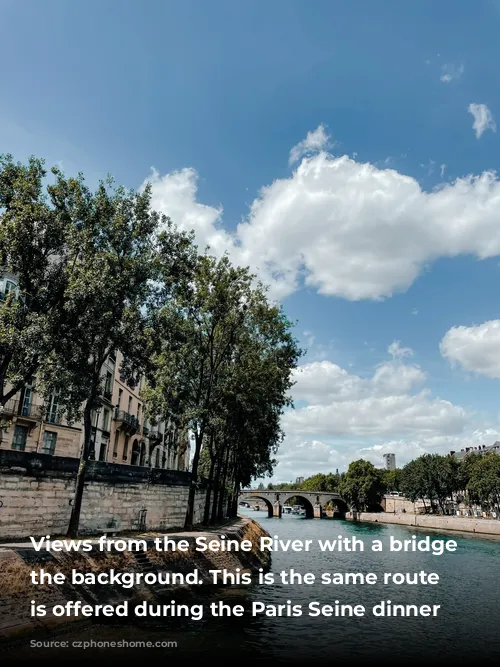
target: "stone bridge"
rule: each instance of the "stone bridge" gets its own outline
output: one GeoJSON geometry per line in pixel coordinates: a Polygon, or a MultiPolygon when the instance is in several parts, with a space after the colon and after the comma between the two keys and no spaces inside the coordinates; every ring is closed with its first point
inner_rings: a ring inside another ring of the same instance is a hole
{"type": "Polygon", "coordinates": [[[281,518],[284,505],[288,504],[290,500],[295,499],[305,508],[307,518],[321,518],[326,515],[326,505],[333,506],[333,516],[338,517],[344,517],[346,513],[349,509],[347,504],[338,493],[312,491],[284,490],[282,489],[278,491],[264,490],[245,490],[240,493],[239,501],[249,502],[253,499],[263,501],[267,508],[269,517],[274,517],[281,518]]]}

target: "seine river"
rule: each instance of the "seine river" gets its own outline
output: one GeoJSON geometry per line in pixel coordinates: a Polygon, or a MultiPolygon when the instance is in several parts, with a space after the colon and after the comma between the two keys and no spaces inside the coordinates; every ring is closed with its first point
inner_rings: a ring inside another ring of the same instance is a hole
{"type": "MultiPolygon", "coordinates": [[[[207,660],[227,657],[236,662],[301,663],[314,661],[318,664],[331,664],[336,659],[380,660],[389,665],[401,661],[421,662],[432,658],[444,663],[450,658],[456,663],[475,661],[489,662],[500,657],[500,541],[429,531],[416,533],[421,540],[428,534],[433,539],[455,539],[458,543],[457,552],[434,556],[428,553],[360,552],[278,552],[273,555],[272,573],[293,569],[318,575],[324,572],[400,573],[425,571],[439,574],[439,585],[359,585],[341,586],[320,584],[287,586],[283,584],[254,586],[223,591],[218,599],[246,605],[258,600],[270,604],[302,604],[306,614],[300,617],[251,617],[248,613],[239,618],[164,621],[143,626],[118,624],[102,626],[95,625],[74,631],[63,639],[82,639],[100,642],[123,640],[134,641],[176,641],[177,648],[132,649],[90,648],[84,651],[76,649],[30,649],[28,645],[5,653],[4,658],[12,657],[12,663],[50,658],[51,662],[79,658],[89,661],[104,658],[106,662],[115,657],[141,660],[144,655],[179,665],[190,657],[207,660]],[[363,618],[308,617],[307,608],[311,601],[334,605],[336,600],[343,604],[362,605],[369,611],[383,599],[396,604],[441,605],[437,616],[411,618],[373,617],[369,612],[363,618]]],[[[269,533],[283,539],[332,539],[338,536],[363,538],[367,545],[374,539],[410,539],[416,531],[400,526],[295,518],[269,519],[260,512],[248,511],[247,515],[258,520],[269,533]]]]}

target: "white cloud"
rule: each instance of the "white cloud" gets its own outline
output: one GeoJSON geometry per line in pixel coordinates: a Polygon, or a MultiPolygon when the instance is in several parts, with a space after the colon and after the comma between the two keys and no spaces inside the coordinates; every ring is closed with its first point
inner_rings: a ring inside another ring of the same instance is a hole
{"type": "Polygon", "coordinates": [[[490,444],[496,440],[496,430],[476,432],[470,427],[472,416],[462,407],[432,395],[425,385],[427,374],[417,365],[406,361],[412,351],[395,341],[387,348],[392,359],[375,366],[369,378],[356,375],[327,360],[302,365],[295,374],[294,398],[308,404],[284,414],[283,425],[286,437],[277,457],[279,462],[274,477],[275,481],[286,481],[302,475],[346,469],[350,461],[364,458],[379,466],[383,465],[382,453],[395,452],[399,466],[424,453],[433,452],[445,453],[473,444],[490,444]]]}
{"type": "Polygon", "coordinates": [[[470,446],[490,445],[500,438],[500,431],[496,429],[470,430],[458,436],[436,436],[419,439],[389,439],[367,447],[360,441],[350,441],[348,446],[330,439],[313,439],[289,438],[279,455],[280,462],[272,479],[276,483],[294,481],[297,476],[308,476],[321,472],[325,473],[346,470],[350,462],[361,458],[370,461],[378,468],[384,465],[383,454],[390,452],[396,454],[396,465],[400,468],[411,460],[426,453],[436,453],[445,454],[451,451],[457,451],[470,446]]]}
{"type": "Polygon", "coordinates": [[[485,131],[490,130],[496,133],[496,123],[489,108],[484,104],[479,104],[471,103],[468,108],[468,112],[473,115],[474,119],[473,128],[476,134],[476,138],[479,139],[485,131]]]}
{"type": "Polygon", "coordinates": [[[472,372],[492,378],[500,378],[500,320],[491,320],[477,326],[459,326],[451,328],[444,336],[440,344],[441,353],[451,364],[460,366],[463,370],[472,372]]]}
{"type": "Polygon", "coordinates": [[[360,163],[346,156],[337,157],[322,153],[304,159],[290,177],[278,180],[263,189],[251,205],[248,217],[231,233],[222,227],[222,206],[206,206],[197,200],[197,172],[191,168],[161,176],[154,170],[151,177],[153,207],[167,214],[181,227],[195,230],[199,246],[210,245],[216,255],[228,250],[236,263],[251,267],[261,279],[270,284],[274,298],[282,299],[305,285],[324,295],[338,296],[349,300],[382,299],[409,288],[427,265],[440,258],[470,254],[482,259],[500,255],[500,228],[497,221],[500,202],[500,182],[494,173],[466,177],[447,184],[432,192],[424,192],[415,179],[391,169],[380,169],[368,163],[360,163]]]}
{"type": "Polygon", "coordinates": [[[461,65],[457,68],[452,64],[442,66],[442,75],[439,79],[444,83],[448,83],[461,77],[464,71],[464,67],[465,66],[461,65]]]}
{"type": "Polygon", "coordinates": [[[327,133],[325,128],[321,123],[315,131],[308,132],[307,137],[291,149],[289,159],[289,164],[291,165],[295,163],[305,156],[309,155],[316,152],[324,151],[331,146],[330,137],[327,133]]]}
{"type": "Polygon", "coordinates": [[[412,349],[408,347],[401,347],[400,341],[393,341],[388,348],[389,354],[394,358],[401,358],[411,356],[414,354],[412,349]]]}
{"type": "MultiPolygon", "coordinates": [[[[427,389],[420,389],[428,376],[417,364],[409,364],[402,361],[403,354],[398,354],[394,358],[375,367],[371,377],[365,378],[352,374],[330,361],[314,362],[300,366],[294,377],[296,383],[292,390],[294,398],[306,402],[307,406],[286,413],[283,420],[285,431],[294,436],[320,435],[357,437],[374,436],[399,436],[403,434],[425,434],[429,436],[458,433],[465,425],[466,412],[462,408],[442,399],[432,397],[427,389]]],[[[388,349],[397,349],[407,354],[408,348],[401,348],[397,342],[388,349]]]]}

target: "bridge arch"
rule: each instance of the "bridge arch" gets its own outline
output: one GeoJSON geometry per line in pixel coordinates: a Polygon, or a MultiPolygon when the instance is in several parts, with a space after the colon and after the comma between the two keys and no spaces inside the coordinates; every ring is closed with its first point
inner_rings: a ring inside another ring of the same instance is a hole
{"type": "Polygon", "coordinates": [[[259,500],[265,504],[268,511],[268,517],[271,518],[274,516],[274,510],[273,505],[269,498],[267,498],[263,495],[257,495],[254,493],[250,493],[246,494],[244,493],[240,495],[245,501],[251,503],[251,499],[259,500]]]}
{"type": "Polygon", "coordinates": [[[306,512],[306,518],[314,518],[314,506],[310,499],[304,495],[299,492],[287,492],[284,494],[280,494],[280,502],[281,506],[288,504],[291,500],[295,499],[299,501],[304,508],[306,512]]]}

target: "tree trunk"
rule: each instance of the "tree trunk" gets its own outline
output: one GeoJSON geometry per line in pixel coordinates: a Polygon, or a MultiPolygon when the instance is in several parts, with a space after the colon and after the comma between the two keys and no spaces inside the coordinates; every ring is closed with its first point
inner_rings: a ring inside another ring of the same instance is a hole
{"type": "Polygon", "coordinates": [[[84,441],[80,457],[80,461],[75,486],[75,493],[69,525],[67,533],[67,537],[75,539],[78,535],[82,502],[84,490],[87,465],[91,449],[92,437],[92,432],[91,415],[93,403],[93,399],[89,399],[86,403],[83,414],[84,441]]]}
{"type": "Polygon", "coordinates": [[[232,506],[229,514],[230,514],[231,518],[233,518],[237,517],[238,511],[238,502],[240,489],[239,488],[239,482],[235,481],[234,484],[233,497],[232,506]]]}
{"type": "Polygon", "coordinates": [[[209,474],[206,496],[204,512],[204,519],[203,521],[204,525],[209,525],[210,519],[210,504],[212,495],[213,487],[213,483],[215,464],[215,458],[211,458],[211,464],[209,474]]]}
{"type": "Polygon", "coordinates": [[[219,454],[216,461],[216,472],[214,484],[214,491],[212,499],[211,518],[211,523],[215,524],[217,520],[217,513],[218,503],[220,492],[220,481],[222,465],[219,454]]]}
{"type": "Polygon", "coordinates": [[[185,530],[192,530],[194,522],[194,507],[196,494],[199,462],[203,437],[203,433],[195,432],[195,451],[193,459],[191,475],[191,481],[188,498],[188,504],[185,523],[185,530]]]}
{"type": "Polygon", "coordinates": [[[218,521],[222,521],[224,518],[224,502],[226,498],[226,487],[228,464],[229,452],[229,448],[227,448],[224,464],[222,479],[217,517],[218,521]]]}

